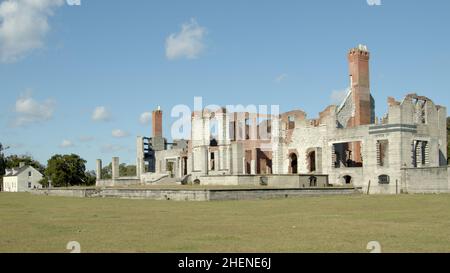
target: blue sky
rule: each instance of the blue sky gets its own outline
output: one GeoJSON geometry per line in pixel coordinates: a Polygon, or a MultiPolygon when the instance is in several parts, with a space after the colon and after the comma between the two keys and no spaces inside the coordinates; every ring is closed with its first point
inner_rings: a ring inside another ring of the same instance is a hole
{"type": "Polygon", "coordinates": [[[154,1],[142,0],[81,0],[80,6],[71,6],[62,0],[43,0],[37,5],[30,0],[0,1],[0,142],[12,146],[8,153],[29,154],[44,163],[55,153],[77,153],[88,161],[88,168],[93,169],[97,157],[109,163],[111,156],[120,156],[123,162],[135,163],[135,135],[151,135],[151,124],[139,122],[141,115],[160,105],[164,111],[165,133],[170,139],[171,110],[175,105],[184,104],[193,107],[194,96],[202,96],[205,104],[280,105],[282,111],[302,108],[312,119],[346,89],[349,83],[346,53],[359,44],[366,44],[371,52],[371,78],[372,94],[376,100],[377,115],[382,116],[386,111],[386,100],[389,95],[400,99],[408,93],[415,92],[430,97],[438,104],[450,107],[450,50],[450,0],[381,0],[381,5],[368,5],[367,0],[290,0],[271,1],[203,0],[154,1]]]}

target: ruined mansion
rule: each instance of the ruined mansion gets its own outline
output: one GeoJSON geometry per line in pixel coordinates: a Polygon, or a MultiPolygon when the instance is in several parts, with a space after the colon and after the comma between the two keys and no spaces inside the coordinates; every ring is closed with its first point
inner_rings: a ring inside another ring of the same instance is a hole
{"type": "Polygon", "coordinates": [[[264,186],[278,188],[313,188],[347,186],[358,188],[368,194],[430,193],[450,192],[450,175],[447,164],[447,134],[446,125],[447,111],[445,107],[437,105],[425,96],[410,94],[399,101],[391,97],[387,99],[388,111],[380,120],[375,115],[375,103],[371,93],[369,71],[370,54],[366,46],[361,45],[348,51],[350,86],[346,97],[341,104],[328,106],[316,119],[307,119],[305,112],[297,110],[275,115],[246,112],[228,112],[226,108],[193,111],[191,121],[191,136],[189,140],[175,140],[170,144],[163,135],[162,112],[159,108],[154,111],[152,121],[153,133],[151,137],[137,137],[137,177],[120,177],[118,172],[119,158],[113,158],[113,179],[103,180],[100,173],[102,162],[97,160],[97,186],[121,186],[133,184],[153,184],[174,182],[227,186],[264,186]],[[210,129],[215,126],[215,133],[210,129]]]}

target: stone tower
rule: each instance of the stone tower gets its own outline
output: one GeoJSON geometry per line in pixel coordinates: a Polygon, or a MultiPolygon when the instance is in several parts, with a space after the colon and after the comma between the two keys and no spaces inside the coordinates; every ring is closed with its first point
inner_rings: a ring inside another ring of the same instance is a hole
{"type": "Polygon", "coordinates": [[[354,104],[354,116],[349,122],[348,127],[355,127],[355,126],[372,124],[374,121],[374,109],[373,100],[370,93],[370,88],[369,65],[370,54],[366,46],[360,45],[356,48],[351,49],[348,55],[350,78],[350,87],[352,91],[352,97],[354,104]]]}

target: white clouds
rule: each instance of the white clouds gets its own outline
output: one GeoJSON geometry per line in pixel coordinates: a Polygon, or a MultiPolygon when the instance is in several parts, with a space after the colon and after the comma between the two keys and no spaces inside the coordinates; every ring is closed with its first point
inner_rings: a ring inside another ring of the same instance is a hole
{"type": "Polygon", "coordinates": [[[72,142],[69,140],[63,140],[61,144],[58,146],[61,148],[69,148],[74,146],[73,142],[72,142]]]}
{"type": "Polygon", "coordinates": [[[0,3],[0,61],[6,63],[13,62],[23,57],[31,51],[35,49],[40,48],[44,45],[44,39],[50,28],[48,19],[56,8],[64,4],[64,0],[7,0],[0,3]]]}
{"type": "Polygon", "coordinates": [[[339,105],[342,103],[347,96],[349,92],[349,90],[347,89],[343,90],[339,90],[339,91],[334,90],[331,95],[330,98],[332,104],[339,105]]]}
{"type": "Polygon", "coordinates": [[[149,112],[145,112],[141,114],[139,120],[141,124],[146,125],[150,123],[152,116],[153,115],[149,112]]]}
{"type": "Polygon", "coordinates": [[[195,19],[191,19],[189,23],[184,23],[182,26],[181,32],[171,34],[166,40],[166,56],[169,60],[173,60],[181,58],[193,59],[197,58],[204,49],[205,48],[204,44],[203,39],[206,34],[206,28],[199,26],[195,19]]]}
{"type": "Polygon", "coordinates": [[[129,136],[129,133],[125,131],[118,129],[116,129],[112,131],[112,136],[116,138],[123,138],[129,136]]]}
{"type": "Polygon", "coordinates": [[[381,0],[366,0],[368,5],[373,6],[378,6],[382,5],[381,0]]]}
{"type": "Polygon", "coordinates": [[[49,99],[43,102],[39,102],[32,98],[31,92],[27,92],[19,97],[15,105],[15,111],[16,115],[13,125],[17,127],[25,126],[32,123],[37,123],[46,121],[51,119],[53,115],[55,106],[55,102],[49,99]]]}
{"type": "Polygon", "coordinates": [[[286,74],[282,74],[276,77],[275,82],[279,83],[287,79],[288,75],[286,74]]]}
{"type": "Polygon", "coordinates": [[[109,111],[103,106],[99,106],[95,108],[93,113],[92,116],[92,120],[95,121],[107,121],[111,120],[111,115],[109,111]]]}

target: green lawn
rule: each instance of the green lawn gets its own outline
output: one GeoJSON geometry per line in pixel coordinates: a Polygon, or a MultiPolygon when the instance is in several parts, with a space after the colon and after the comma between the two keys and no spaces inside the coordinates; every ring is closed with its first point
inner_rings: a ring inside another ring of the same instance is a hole
{"type": "Polygon", "coordinates": [[[83,252],[368,252],[365,247],[369,241],[380,241],[384,252],[450,252],[450,195],[354,196],[336,196],[254,201],[198,202],[182,202],[112,199],[83,199],[56,197],[35,196],[28,194],[12,194],[0,193],[0,252],[68,252],[65,248],[68,241],[79,241],[83,252]]]}

